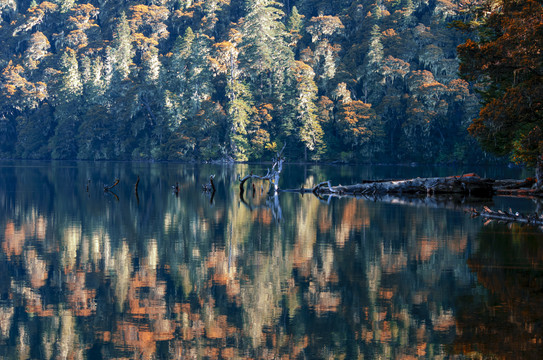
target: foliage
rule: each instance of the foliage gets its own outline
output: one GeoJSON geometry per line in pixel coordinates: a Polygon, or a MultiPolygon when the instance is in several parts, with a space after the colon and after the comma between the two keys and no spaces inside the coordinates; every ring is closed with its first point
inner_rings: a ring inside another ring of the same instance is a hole
{"type": "Polygon", "coordinates": [[[478,31],[476,41],[469,39],[458,48],[461,61],[460,71],[465,78],[480,84],[483,101],[483,106],[478,116],[469,127],[469,132],[476,136],[485,148],[499,155],[510,155],[514,161],[527,163],[532,165],[543,162],[543,143],[541,135],[543,124],[543,64],[541,54],[543,43],[543,6],[540,1],[523,1],[505,0],[501,2],[489,1],[484,4],[487,11],[486,15],[476,23],[470,23],[478,31]]]}
{"type": "MultiPolygon", "coordinates": [[[[404,161],[448,162],[487,159],[480,150],[461,151],[472,146],[465,130],[478,111],[478,97],[468,84],[458,79],[456,46],[467,37],[447,24],[466,20],[471,2],[464,0],[428,2],[410,1],[343,0],[332,3],[314,0],[281,3],[273,0],[236,0],[139,2],[132,0],[124,3],[91,1],[84,3],[70,1],[33,3],[28,7],[19,1],[2,8],[0,35],[6,45],[0,52],[0,119],[1,157],[102,159],[205,160],[245,161],[266,159],[279,144],[287,144],[289,160],[404,161]],[[32,122],[45,124],[42,132],[32,130],[32,122]],[[36,146],[31,145],[29,139],[36,139],[36,146]]],[[[533,127],[514,140],[506,150],[534,148],[537,132],[533,127]]],[[[501,24],[480,28],[481,38],[489,40],[501,24]]],[[[513,80],[525,84],[530,72],[518,69],[513,80]]],[[[512,112],[527,113],[528,102],[520,103],[512,112]]],[[[507,96],[526,97],[521,88],[507,96]]],[[[487,93],[502,91],[495,86],[487,88],[487,93]]],[[[531,154],[517,152],[524,160],[531,154]]],[[[474,28],[475,21],[465,26],[474,28]]]]}

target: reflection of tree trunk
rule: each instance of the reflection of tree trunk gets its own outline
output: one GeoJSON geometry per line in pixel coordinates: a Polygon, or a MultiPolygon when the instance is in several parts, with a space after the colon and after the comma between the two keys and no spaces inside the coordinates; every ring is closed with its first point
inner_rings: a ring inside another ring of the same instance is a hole
{"type": "Polygon", "coordinates": [[[537,181],[533,187],[539,191],[543,191],[543,155],[539,155],[536,165],[535,174],[537,181]]]}

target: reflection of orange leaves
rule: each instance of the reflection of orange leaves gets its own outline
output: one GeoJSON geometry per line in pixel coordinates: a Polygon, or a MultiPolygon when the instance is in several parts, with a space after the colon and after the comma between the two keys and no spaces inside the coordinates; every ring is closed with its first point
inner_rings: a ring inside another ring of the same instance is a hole
{"type": "Polygon", "coordinates": [[[224,338],[225,336],[225,329],[218,326],[211,326],[207,328],[206,329],[206,337],[210,339],[217,339],[224,338]]]}
{"type": "Polygon", "coordinates": [[[338,307],[340,304],[341,300],[340,296],[334,293],[330,292],[322,292],[318,294],[318,298],[317,302],[314,307],[316,313],[320,315],[325,312],[336,312],[338,307]]]}
{"type": "Polygon", "coordinates": [[[22,252],[25,240],[25,233],[24,229],[16,230],[13,222],[8,222],[5,229],[4,234],[4,241],[2,245],[5,254],[9,257],[13,255],[18,256],[22,254],[22,252]]]}
{"type": "Polygon", "coordinates": [[[324,233],[329,231],[331,227],[331,222],[329,218],[328,219],[328,214],[324,212],[321,212],[319,215],[319,220],[318,225],[319,231],[320,233],[324,233]]]}
{"type": "Polygon", "coordinates": [[[459,235],[450,240],[447,245],[451,252],[459,254],[465,253],[464,252],[467,246],[468,238],[467,240],[467,235],[463,235],[459,234],[459,235]]]}
{"type": "Polygon", "coordinates": [[[97,339],[102,341],[103,342],[110,342],[111,340],[111,332],[109,331],[99,331],[96,333],[96,337],[97,339]]]}
{"type": "Polygon", "coordinates": [[[96,291],[86,289],[86,274],[82,271],[78,271],[75,273],[68,274],[66,283],[69,293],[67,297],[68,303],[76,316],[82,316],[86,317],[91,316],[95,309],[94,302],[96,291]]]}
{"type": "Polygon", "coordinates": [[[422,238],[424,239],[419,240],[417,244],[417,260],[422,261],[428,261],[433,254],[439,247],[438,242],[435,240],[431,240],[427,238],[422,238]]]}
{"type": "Polygon", "coordinates": [[[235,357],[235,352],[234,348],[223,348],[221,351],[221,357],[227,359],[231,359],[235,357]]]}
{"type": "Polygon", "coordinates": [[[421,343],[420,342],[417,346],[417,356],[425,356],[426,354],[427,343],[425,342],[421,343]]]}
{"type": "Polygon", "coordinates": [[[389,300],[393,298],[394,292],[390,289],[381,289],[379,292],[379,298],[385,300],[389,300]]]}
{"type": "Polygon", "coordinates": [[[451,314],[442,314],[434,321],[433,322],[433,327],[434,331],[443,332],[450,330],[454,325],[455,327],[455,319],[453,315],[451,314]]]}
{"type": "Polygon", "coordinates": [[[258,211],[252,213],[252,221],[256,223],[261,223],[259,224],[267,225],[271,224],[273,220],[273,216],[271,210],[267,209],[266,210],[258,211]]]}
{"type": "Polygon", "coordinates": [[[384,321],[381,323],[380,342],[390,342],[392,339],[392,333],[389,321],[384,321]]]}
{"type": "Polygon", "coordinates": [[[27,251],[26,250],[24,258],[26,266],[26,269],[30,278],[30,282],[32,286],[32,288],[36,289],[44,286],[46,281],[48,277],[47,264],[43,259],[39,257],[35,249],[31,249],[27,251]]]}
{"type": "Polygon", "coordinates": [[[342,219],[342,223],[350,224],[351,227],[357,230],[361,230],[365,226],[369,226],[369,218],[366,213],[365,209],[362,204],[364,204],[353,198],[350,202],[348,202],[344,209],[342,219]]]}
{"type": "Polygon", "coordinates": [[[118,332],[114,334],[113,341],[116,344],[122,344],[141,353],[141,358],[151,358],[156,350],[156,344],[153,339],[153,335],[149,330],[149,329],[142,326],[141,328],[134,324],[126,321],[120,321],[117,326],[118,332]]]}
{"type": "Polygon", "coordinates": [[[204,356],[207,357],[214,359],[218,358],[219,354],[219,349],[215,347],[206,347],[204,350],[204,356]]]}

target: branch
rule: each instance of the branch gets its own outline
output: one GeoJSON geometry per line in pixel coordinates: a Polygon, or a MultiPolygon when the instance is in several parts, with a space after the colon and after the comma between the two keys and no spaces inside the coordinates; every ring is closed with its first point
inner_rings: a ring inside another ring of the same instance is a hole
{"type": "Polygon", "coordinates": [[[116,179],[114,184],[107,186],[109,185],[104,185],[104,191],[108,191],[112,189],[113,188],[118,185],[119,181],[119,179],[116,179]]]}
{"type": "Polygon", "coordinates": [[[527,215],[521,214],[517,212],[513,213],[511,209],[505,212],[501,210],[494,211],[486,206],[484,206],[482,211],[478,211],[474,208],[468,209],[465,211],[470,213],[472,217],[476,217],[480,216],[487,219],[491,220],[495,220],[509,222],[516,222],[534,225],[543,225],[543,215],[539,216],[536,214],[531,215],[527,215]]]}

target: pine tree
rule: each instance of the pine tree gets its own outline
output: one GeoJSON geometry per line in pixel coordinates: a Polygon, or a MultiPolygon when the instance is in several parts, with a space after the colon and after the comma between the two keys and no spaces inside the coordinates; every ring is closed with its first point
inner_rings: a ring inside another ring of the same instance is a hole
{"type": "Polygon", "coordinates": [[[79,71],[79,67],[75,51],[67,47],[60,58],[61,70],[59,83],[55,105],[55,119],[57,123],[55,134],[50,140],[53,159],[75,159],[78,151],[77,142],[77,137],[80,120],[77,111],[80,107],[83,88],[79,71]]]}
{"type": "Polygon", "coordinates": [[[272,0],[246,0],[246,7],[247,14],[243,22],[241,31],[242,35],[241,53],[240,60],[253,85],[253,94],[257,100],[276,95],[280,101],[282,97],[282,89],[285,79],[285,69],[289,69],[294,59],[293,54],[286,41],[287,33],[283,22],[284,12],[279,9],[280,4],[272,0]]]}
{"type": "Polygon", "coordinates": [[[313,152],[313,159],[318,159],[320,155],[324,152],[322,139],[323,133],[321,126],[317,120],[317,108],[315,103],[318,89],[313,79],[315,75],[311,67],[301,61],[297,61],[294,71],[296,82],[296,104],[295,109],[296,115],[296,133],[299,139],[302,143],[304,147],[305,160],[308,160],[307,151],[313,152]]]}
{"type": "Polygon", "coordinates": [[[119,82],[128,77],[133,56],[133,51],[131,41],[131,32],[127,18],[124,12],[123,12],[120,17],[114,32],[113,39],[112,55],[113,59],[112,63],[113,65],[113,71],[115,82],[119,82]]]}

